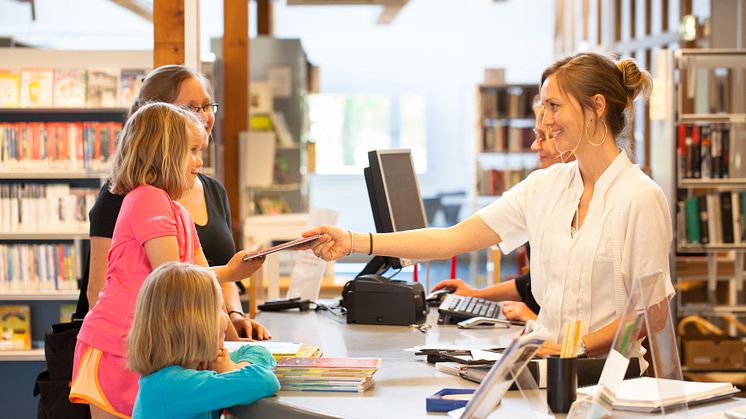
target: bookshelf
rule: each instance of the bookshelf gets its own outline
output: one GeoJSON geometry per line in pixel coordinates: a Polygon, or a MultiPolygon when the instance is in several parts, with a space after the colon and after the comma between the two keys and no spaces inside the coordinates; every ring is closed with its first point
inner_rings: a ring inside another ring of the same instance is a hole
{"type": "MultiPolygon", "coordinates": [[[[305,213],[308,209],[308,190],[307,173],[312,166],[307,160],[307,147],[308,112],[306,100],[309,89],[308,59],[299,39],[281,39],[268,36],[258,36],[251,40],[249,63],[250,69],[250,119],[251,131],[242,134],[240,146],[240,207],[241,219],[254,215],[271,215],[275,213],[305,213]]],[[[222,50],[222,39],[212,39],[211,46],[220,61],[222,50]]],[[[227,86],[219,85],[217,91],[221,92],[227,86]]]]}
{"type": "MultiPolygon", "coordinates": [[[[743,292],[744,268],[746,253],[746,159],[746,119],[746,105],[741,93],[746,87],[746,50],[707,50],[681,49],[659,51],[655,61],[655,89],[651,106],[653,177],[666,194],[671,210],[674,229],[674,278],[679,290],[676,298],[677,316],[700,315],[728,332],[729,336],[744,337],[735,326],[724,321],[724,317],[746,318],[746,299],[743,292]]],[[[686,346],[686,339],[682,337],[682,345],[686,346]]]]}
{"type": "Polygon", "coordinates": [[[476,207],[481,208],[498,198],[503,192],[522,180],[538,166],[537,158],[530,148],[534,138],[535,117],[532,108],[532,100],[539,90],[538,85],[530,84],[490,85],[482,84],[477,87],[477,108],[476,147],[477,165],[476,186],[476,207]]]}
{"type": "MultiPolygon", "coordinates": [[[[39,74],[52,74],[52,103],[39,102],[40,107],[24,107],[21,100],[16,104],[0,99],[0,235],[0,306],[27,306],[30,310],[31,350],[0,350],[0,362],[44,361],[43,337],[50,324],[60,322],[61,312],[78,299],[78,285],[88,244],[88,213],[107,174],[115,142],[127,115],[129,96],[124,95],[125,74],[132,72],[135,79],[152,67],[152,51],[58,51],[21,48],[0,48],[0,90],[12,87],[12,74],[18,74],[21,80],[30,69],[39,70],[39,74]],[[57,81],[63,79],[59,74],[74,75],[83,82],[74,86],[76,101],[71,105],[58,99],[57,81]],[[116,94],[91,96],[92,79],[115,73],[121,75],[116,80],[116,94]]],[[[35,366],[22,368],[22,372],[33,378],[41,368],[35,366]]],[[[30,86],[21,81],[18,85],[19,95],[30,86]]]]}

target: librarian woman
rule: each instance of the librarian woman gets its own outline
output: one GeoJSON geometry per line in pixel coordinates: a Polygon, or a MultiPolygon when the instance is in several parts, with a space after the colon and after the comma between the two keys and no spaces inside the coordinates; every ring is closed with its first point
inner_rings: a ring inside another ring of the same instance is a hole
{"type": "MultiPolygon", "coordinates": [[[[545,109],[542,125],[553,137],[558,153],[575,155],[575,161],[535,171],[488,206],[454,226],[442,229],[430,228],[386,234],[353,233],[335,226],[321,226],[306,232],[304,236],[322,234],[312,250],[325,260],[334,260],[353,252],[414,259],[444,259],[497,244],[507,253],[529,241],[532,251],[530,263],[532,292],[541,309],[537,320],[549,331],[551,337],[541,349],[543,355],[554,355],[560,352],[561,325],[581,320],[579,351],[594,356],[608,353],[634,279],[660,270],[666,297],[673,294],[669,269],[669,252],[672,236],[671,222],[665,197],[659,187],[628,159],[624,133],[630,127],[626,116],[634,113],[633,101],[638,97],[646,98],[652,86],[650,75],[629,58],[616,61],[601,53],[585,52],[559,60],[544,71],[541,80],[541,101],[545,109]]],[[[482,293],[485,298],[506,299],[489,293],[489,288],[482,293]]]]}

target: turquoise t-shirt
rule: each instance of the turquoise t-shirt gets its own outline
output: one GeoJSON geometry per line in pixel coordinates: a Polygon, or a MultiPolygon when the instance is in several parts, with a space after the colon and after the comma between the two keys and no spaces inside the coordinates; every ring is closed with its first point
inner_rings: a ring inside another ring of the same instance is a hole
{"type": "Polygon", "coordinates": [[[147,419],[152,418],[215,419],[219,418],[221,409],[242,404],[249,404],[274,394],[280,389],[280,385],[272,370],[277,363],[264,347],[246,345],[229,354],[234,362],[248,361],[250,365],[231,372],[219,374],[214,371],[201,371],[175,366],[166,367],[150,375],[141,377],[139,381],[139,389],[133,409],[133,418],[147,419]]]}

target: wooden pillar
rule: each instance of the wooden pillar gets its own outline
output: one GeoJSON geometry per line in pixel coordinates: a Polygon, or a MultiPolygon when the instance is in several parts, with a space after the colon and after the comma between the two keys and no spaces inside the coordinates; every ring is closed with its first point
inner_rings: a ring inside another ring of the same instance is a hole
{"type": "Polygon", "coordinates": [[[224,20],[222,77],[224,89],[224,110],[222,123],[223,159],[223,183],[226,188],[230,203],[234,239],[237,243],[241,243],[240,238],[241,224],[239,208],[239,133],[248,130],[249,124],[248,115],[249,81],[249,50],[248,27],[249,10],[248,0],[224,0],[224,20]]]}
{"type": "Polygon", "coordinates": [[[184,41],[185,43],[184,16],[184,0],[154,0],[153,9],[154,41],[154,58],[153,63],[154,67],[170,64],[184,64],[185,56],[184,41]]]}
{"type": "Polygon", "coordinates": [[[257,0],[257,31],[258,35],[272,36],[274,31],[274,27],[273,0],[257,0]]]}

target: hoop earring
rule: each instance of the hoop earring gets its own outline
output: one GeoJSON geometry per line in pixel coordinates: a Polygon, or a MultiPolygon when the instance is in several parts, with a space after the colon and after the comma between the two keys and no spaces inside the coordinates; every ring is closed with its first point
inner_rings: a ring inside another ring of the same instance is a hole
{"type": "Polygon", "coordinates": [[[604,126],[604,128],[605,132],[602,140],[598,143],[593,143],[590,139],[590,137],[587,132],[587,128],[591,121],[587,124],[586,123],[585,132],[587,138],[587,142],[593,146],[598,147],[604,144],[604,143],[607,138],[608,133],[608,129],[606,124],[605,121],[601,120],[601,121],[604,126]]]}

